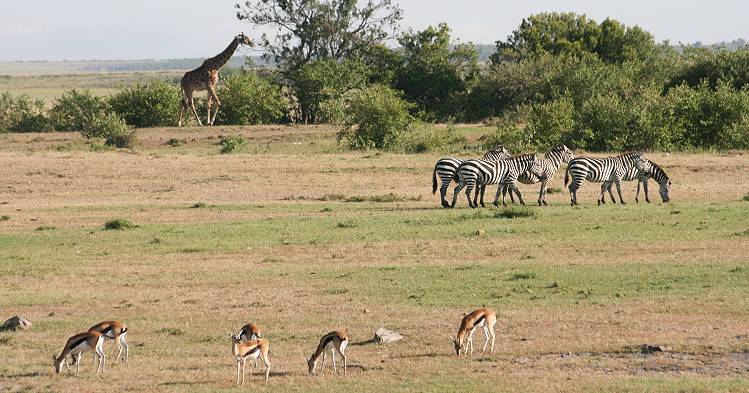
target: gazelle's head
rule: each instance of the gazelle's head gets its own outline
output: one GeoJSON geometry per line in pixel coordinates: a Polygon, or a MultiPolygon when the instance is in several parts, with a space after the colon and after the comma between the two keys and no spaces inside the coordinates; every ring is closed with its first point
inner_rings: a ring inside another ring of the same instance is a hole
{"type": "Polygon", "coordinates": [[[315,356],[313,356],[308,359],[306,357],[305,359],[307,362],[308,368],[308,372],[310,375],[314,375],[315,370],[317,361],[318,360],[313,357],[315,356]]]}
{"type": "Polygon", "coordinates": [[[58,359],[55,355],[52,355],[53,360],[53,364],[55,371],[55,373],[61,373],[62,371],[63,361],[58,359]]]}
{"type": "Polygon", "coordinates": [[[457,355],[459,356],[462,349],[463,349],[463,345],[462,340],[461,338],[452,338],[453,337],[450,338],[454,345],[454,349],[455,349],[457,355]]]}
{"type": "Polygon", "coordinates": [[[236,37],[236,38],[242,46],[243,45],[254,47],[254,42],[247,36],[242,32],[241,34],[236,37]]]}

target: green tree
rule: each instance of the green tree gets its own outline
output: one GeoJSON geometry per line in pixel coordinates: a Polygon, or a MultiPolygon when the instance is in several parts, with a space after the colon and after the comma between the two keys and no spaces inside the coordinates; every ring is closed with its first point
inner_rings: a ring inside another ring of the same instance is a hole
{"type": "Polygon", "coordinates": [[[219,86],[217,94],[221,99],[221,106],[216,119],[219,124],[245,125],[256,124],[268,124],[281,122],[286,113],[285,103],[281,95],[281,90],[279,86],[266,79],[262,78],[254,73],[232,75],[219,86]]]}
{"type": "Polygon", "coordinates": [[[238,19],[247,21],[254,26],[267,26],[277,29],[273,39],[264,33],[260,40],[260,44],[266,52],[265,58],[272,58],[285,70],[295,70],[312,61],[319,59],[331,59],[338,60],[359,58],[370,46],[380,44],[394,35],[399,22],[402,18],[402,11],[390,0],[370,0],[360,6],[358,0],[259,0],[235,4],[238,19]]]}
{"type": "Polygon", "coordinates": [[[405,33],[398,40],[402,47],[404,59],[403,64],[395,78],[394,87],[404,92],[407,99],[416,103],[425,117],[435,119],[444,118],[453,108],[449,108],[449,97],[465,90],[467,79],[475,77],[478,72],[478,55],[475,49],[469,45],[460,45],[451,50],[450,45],[450,28],[443,23],[436,27],[430,26],[423,31],[405,33]]]}

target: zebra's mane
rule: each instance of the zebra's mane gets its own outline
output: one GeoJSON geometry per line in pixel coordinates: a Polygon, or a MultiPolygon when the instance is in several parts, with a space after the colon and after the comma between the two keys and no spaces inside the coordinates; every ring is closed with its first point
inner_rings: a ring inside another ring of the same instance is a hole
{"type": "Polygon", "coordinates": [[[662,177],[665,181],[671,180],[670,179],[666,173],[662,168],[662,167],[655,163],[655,162],[648,160],[651,164],[651,168],[650,172],[651,172],[653,178],[659,177],[659,173],[662,177]]]}

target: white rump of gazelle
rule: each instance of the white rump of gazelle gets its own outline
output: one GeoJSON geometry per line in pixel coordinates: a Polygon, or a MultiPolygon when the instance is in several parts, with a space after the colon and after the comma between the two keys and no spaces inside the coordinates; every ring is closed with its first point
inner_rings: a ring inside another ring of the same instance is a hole
{"type": "Polygon", "coordinates": [[[73,336],[68,339],[63,349],[62,353],[58,356],[53,356],[53,363],[56,373],[62,372],[63,364],[69,372],[68,356],[72,359],[76,367],[77,373],[80,369],[80,360],[83,353],[89,351],[93,350],[95,354],[94,359],[98,357],[99,361],[96,372],[104,372],[105,368],[105,355],[103,349],[104,336],[101,333],[88,331],[73,336]]]}
{"type": "MultiPolygon", "coordinates": [[[[117,363],[124,349],[125,354],[124,359],[125,363],[128,363],[129,349],[126,341],[127,329],[127,325],[117,319],[112,321],[104,321],[92,326],[89,330],[89,332],[96,332],[101,333],[104,339],[115,341],[118,348],[118,353],[114,363],[117,363]]],[[[94,356],[94,361],[97,359],[94,356]]]]}
{"type": "Polygon", "coordinates": [[[491,341],[491,345],[490,354],[494,351],[496,315],[494,311],[488,308],[481,308],[472,312],[464,317],[461,322],[456,338],[450,338],[454,345],[457,355],[460,355],[462,350],[467,356],[469,348],[471,353],[473,353],[473,335],[477,328],[483,328],[485,336],[485,343],[482,352],[486,350],[487,344],[491,341]],[[467,341],[464,346],[464,339],[468,336],[467,341]]]}
{"type": "Polygon", "coordinates": [[[239,336],[240,335],[229,334],[232,341],[232,353],[235,359],[237,367],[237,378],[236,383],[240,384],[240,373],[241,375],[241,385],[244,385],[246,360],[249,358],[256,360],[259,356],[265,364],[265,379],[268,381],[270,369],[270,364],[268,356],[269,346],[268,340],[260,338],[243,342],[239,336]]]}
{"type": "Polygon", "coordinates": [[[345,349],[349,341],[349,337],[347,331],[334,331],[325,335],[321,338],[315,351],[311,357],[307,361],[309,374],[314,375],[318,359],[322,356],[322,361],[320,371],[323,372],[327,350],[331,353],[333,366],[333,372],[337,373],[335,358],[336,351],[341,357],[343,361],[343,374],[346,375],[347,361],[345,354],[345,349]]]}

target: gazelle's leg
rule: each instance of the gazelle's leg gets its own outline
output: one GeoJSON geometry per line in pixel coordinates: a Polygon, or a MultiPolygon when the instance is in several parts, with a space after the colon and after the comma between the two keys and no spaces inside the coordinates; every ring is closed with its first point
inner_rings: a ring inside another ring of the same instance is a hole
{"type": "Polygon", "coordinates": [[[345,376],[346,372],[346,357],[344,351],[345,351],[345,347],[340,348],[336,347],[335,350],[336,351],[338,352],[342,359],[343,363],[343,373],[345,376]]]}
{"type": "Polygon", "coordinates": [[[76,372],[79,372],[80,370],[80,361],[82,356],[82,352],[81,352],[76,355],[74,355],[75,357],[76,368],[76,372]]]}
{"type": "Polygon", "coordinates": [[[323,357],[321,365],[320,372],[322,374],[324,370],[324,366],[326,358],[326,352],[323,348],[323,352],[322,357],[323,357]]]}
{"type": "Polygon", "coordinates": [[[482,349],[482,353],[485,352],[487,346],[489,342],[490,335],[489,334],[489,329],[487,325],[484,325],[483,331],[485,336],[485,341],[484,345],[482,349]]]}
{"type": "Polygon", "coordinates": [[[335,355],[336,351],[334,346],[330,351],[332,357],[333,371],[335,375],[337,372],[337,370],[335,358],[335,355]]]}
{"type": "Polygon", "coordinates": [[[237,371],[236,377],[236,381],[235,384],[239,384],[240,382],[240,372],[241,368],[240,361],[239,359],[236,359],[237,371]]]}
{"type": "Polygon", "coordinates": [[[468,340],[468,343],[470,347],[470,351],[471,355],[474,351],[473,342],[473,336],[475,332],[475,326],[470,332],[468,340]]]}
{"type": "Polygon", "coordinates": [[[243,386],[245,382],[246,366],[246,358],[243,358],[242,361],[242,378],[241,385],[243,386]]]}
{"type": "Polygon", "coordinates": [[[266,381],[267,381],[269,377],[270,367],[270,363],[266,353],[264,356],[263,354],[263,361],[265,364],[265,375],[266,381]]]}
{"type": "Polygon", "coordinates": [[[491,335],[491,348],[490,353],[493,353],[494,351],[494,347],[496,335],[496,332],[495,332],[493,327],[489,329],[489,331],[491,335]]]}
{"type": "Polygon", "coordinates": [[[129,347],[126,341],[126,334],[122,334],[121,336],[120,334],[120,340],[124,348],[125,352],[125,356],[124,360],[127,365],[129,358],[129,347]]]}

